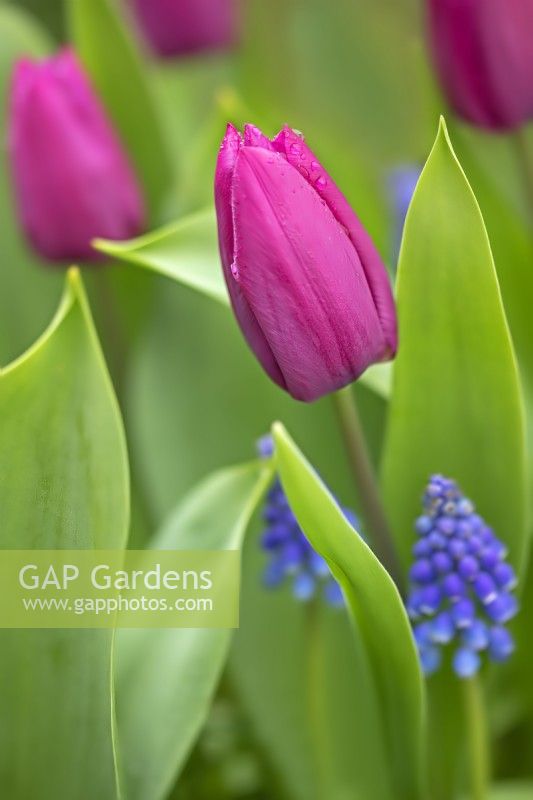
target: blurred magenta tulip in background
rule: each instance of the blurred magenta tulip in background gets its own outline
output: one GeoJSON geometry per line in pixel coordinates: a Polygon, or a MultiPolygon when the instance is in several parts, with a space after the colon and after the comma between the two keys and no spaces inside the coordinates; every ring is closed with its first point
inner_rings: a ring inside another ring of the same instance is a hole
{"type": "Polygon", "coordinates": [[[133,237],[142,230],[144,219],[143,199],[136,177],[118,137],[73,52],[65,50],[49,60],[38,63],[23,59],[16,64],[12,80],[10,110],[9,149],[15,192],[22,226],[37,252],[51,261],[96,260],[96,255],[89,243],[96,236],[119,240],[133,237]]]}
{"type": "Polygon", "coordinates": [[[520,126],[533,117],[533,0],[429,0],[429,28],[434,60],[439,76],[450,103],[459,115],[474,125],[491,130],[508,130],[520,126]]]}
{"type": "Polygon", "coordinates": [[[370,364],[392,358],[397,348],[396,313],[388,276],[372,241],[348,203],[301,137],[286,127],[271,141],[253,126],[247,125],[243,137],[229,124],[219,155],[215,180],[215,193],[222,264],[234,311],[246,339],[269,376],[298,400],[311,401],[353,382],[370,364]]]}
{"type": "Polygon", "coordinates": [[[236,42],[236,15],[235,0],[132,0],[142,30],[151,47],[156,54],[166,57],[179,56],[198,52],[228,48],[236,42]]]}

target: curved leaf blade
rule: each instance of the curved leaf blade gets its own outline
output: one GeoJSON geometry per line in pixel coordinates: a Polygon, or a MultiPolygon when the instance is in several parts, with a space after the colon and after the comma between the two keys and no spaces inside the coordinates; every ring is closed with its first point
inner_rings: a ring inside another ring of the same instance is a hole
{"type": "Polygon", "coordinates": [[[114,258],[140,266],[160,274],[229,306],[229,300],[219,260],[216,221],[214,210],[210,209],[186,217],[179,221],[156,231],[132,240],[124,242],[97,239],[92,243],[96,249],[114,258]]]}
{"type": "Polygon", "coordinates": [[[276,461],[284,489],[299,523],[311,544],[327,561],[333,573],[342,586],[355,627],[356,639],[366,654],[381,708],[382,730],[387,752],[394,797],[413,800],[420,796],[421,749],[423,712],[423,690],[418,658],[409,623],[402,601],[392,580],[370,549],[346,520],[338,505],[280,424],[276,424],[273,430],[276,447],[276,461]]]}
{"type": "MultiPolygon", "coordinates": [[[[130,800],[155,800],[166,796],[184,763],[207,715],[212,697],[226,659],[232,631],[212,629],[151,629],[124,630],[117,633],[117,712],[121,761],[124,771],[126,797],[130,800]]],[[[271,472],[265,465],[254,464],[222,470],[206,479],[183,500],[153,543],[154,549],[240,549],[249,521],[271,478],[271,472]]]]}
{"type": "MultiPolygon", "coordinates": [[[[20,549],[122,548],[125,544],[129,511],[129,494],[126,446],[119,412],[77,271],[70,271],[61,305],[49,328],[27,353],[0,372],[0,409],[3,439],[0,454],[0,511],[2,519],[0,547],[20,549]]],[[[113,703],[111,679],[112,631],[88,630],[8,630],[0,632],[3,653],[0,678],[3,711],[0,726],[0,779],[4,792],[11,797],[70,798],[81,800],[87,796],[87,787],[105,800],[119,797],[115,765],[113,703]]]]}
{"type": "Polygon", "coordinates": [[[511,559],[520,567],[527,549],[525,526],[525,441],[522,401],[515,358],[503,308],[488,238],[477,202],[453,151],[443,123],[415,193],[406,224],[398,275],[398,302],[401,345],[395,366],[388,435],[384,453],[383,476],[385,495],[401,552],[407,564],[414,535],[413,522],[419,511],[419,497],[431,473],[440,472],[455,478],[510,549],[511,559]]]}
{"type": "MultiPolygon", "coordinates": [[[[420,497],[431,473],[443,473],[457,480],[491,526],[510,548],[510,557],[520,567],[527,551],[525,519],[525,442],[522,404],[518,375],[487,234],[478,205],[452,147],[443,121],[438,136],[416,190],[408,214],[400,258],[397,288],[401,347],[395,364],[388,428],[383,459],[384,495],[400,554],[407,566],[414,537],[413,521],[420,512],[420,497]]],[[[464,727],[458,680],[444,670],[429,681],[430,729],[430,772],[436,800],[452,798],[458,780],[464,727]]]]}

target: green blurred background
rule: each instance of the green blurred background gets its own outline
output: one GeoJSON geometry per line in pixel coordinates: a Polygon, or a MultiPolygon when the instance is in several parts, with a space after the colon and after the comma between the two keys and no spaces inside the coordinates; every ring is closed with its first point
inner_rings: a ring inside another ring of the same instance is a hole
{"type": "MultiPolygon", "coordinates": [[[[448,112],[433,79],[424,39],[423,3],[406,0],[243,0],[241,45],[231,53],[160,62],[146,54],[123,9],[119,9],[125,27],[142,53],[144,72],[154,88],[169,164],[164,195],[153,211],[150,228],[211,204],[214,163],[226,121],[254,121],[272,135],[285,123],[301,130],[350,200],[377,243],[386,262],[393,271],[395,218],[388,191],[389,172],[400,165],[424,163],[435,136],[439,115],[448,112]]],[[[226,308],[169,281],[125,266],[83,273],[125,421],[133,482],[132,546],[143,546],[187,490],[210,470],[253,457],[255,440],[278,418],[287,424],[344,504],[356,505],[331,407],[327,399],[308,407],[296,403],[270,384],[249,352],[226,308]]],[[[268,596],[259,586],[263,560],[255,531],[249,536],[245,554],[242,622],[211,715],[174,793],[176,799],[312,797],[305,768],[308,744],[301,739],[298,687],[303,667],[299,645],[304,619],[287,591],[268,596]]],[[[13,59],[22,54],[44,55],[70,38],[66,12],[60,0],[4,0],[0,5],[0,125],[2,133],[0,184],[0,364],[6,364],[31,344],[49,322],[60,296],[63,273],[40,263],[20,235],[13,208],[5,146],[7,85],[13,59]]],[[[526,221],[526,201],[512,138],[492,137],[467,129],[448,116],[452,139],[480,201],[491,239],[519,359],[531,365],[530,303],[532,245],[526,221]]],[[[349,770],[349,720],[345,708],[354,707],[346,618],[325,609],[325,629],[337,654],[329,672],[327,689],[338,725],[346,727],[346,751],[338,753],[339,770],[349,770]]],[[[529,753],[520,751],[523,729],[533,724],[510,693],[494,712],[501,743],[497,773],[502,779],[533,774],[529,753]]],[[[385,418],[385,401],[362,385],[356,388],[376,463],[379,457],[385,418]]],[[[146,151],[157,145],[146,135],[146,151]]],[[[527,393],[528,369],[522,374],[527,393]]]]}

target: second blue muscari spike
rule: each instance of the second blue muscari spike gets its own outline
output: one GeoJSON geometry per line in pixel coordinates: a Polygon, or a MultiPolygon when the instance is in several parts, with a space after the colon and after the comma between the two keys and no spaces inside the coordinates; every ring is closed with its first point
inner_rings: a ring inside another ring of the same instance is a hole
{"type": "Polygon", "coordinates": [[[518,579],[512,567],[506,560],[507,549],[494,532],[476,512],[473,502],[464,496],[454,480],[435,474],[430,480],[423,497],[423,514],[414,522],[418,538],[413,548],[414,561],[410,571],[410,590],[406,605],[411,619],[423,670],[427,675],[437,671],[443,662],[442,656],[446,647],[452,648],[451,665],[458,677],[465,679],[476,675],[483,662],[483,653],[494,662],[506,661],[514,651],[514,640],[506,625],[518,611],[518,603],[513,593],[518,579]]]}

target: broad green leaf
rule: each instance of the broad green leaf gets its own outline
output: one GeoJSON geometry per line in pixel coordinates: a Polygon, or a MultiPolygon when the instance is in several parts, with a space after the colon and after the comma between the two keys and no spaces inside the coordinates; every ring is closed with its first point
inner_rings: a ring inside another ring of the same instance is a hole
{"type": "MultiPolygon", "coordinates": [[[[497,184],[497,177],[512,185],[512,175],[508,172],[511,167],[516,173],[516,164],[509,165],[503,164],[500,151],[492,152],[492,139],[479,141],[479,134],[474,142],[464,141],[465,129],[458,130],[461,162],[472,185],[481,208],[490,240],[506,313],[517,357],[526,404],[529,447],[529,462],[533,465],[533,338],[531,334],[531,306],[533,302],[533,233],[530,226],[517,211],[512,202],[497,184]],[[488,146],[488,153],[484,154],[491,157],[492,175],[480,166],[479,157],[488,146]]],[[[529,469],[530,483],[533,478],[533,472],[529,469]]]]}
{"type": "MultiPolygon", "coordinates": [[[[207,715],[212,697],[225,662],[232,634],[231,630],[190,629],[120,630],[117,637],[117,710],[121,765],[124,771],[125,795],[128,800],[157,800],[166,796],[182,767],[207,715]]],[[[267,466],[255,464],[223,470],[206,479],[183,500],[153,542],[155,549],[240,549],[249,521],[271,478],[271,471],[267,466]]]]}
{"type": "MultiPolygon", "coordinates": [[[[415,193],[407,219],[398,273],[398,303],[401,346],[395,367],[383,468],[384,494],[401,556],[407,566],[414,537],[413,523],[420,510],[420,497],[429,476],[437,472],[455,478],[499,536],[508,543],[512,560],[520,566],[526,551],[524,422],[517,371],[487,235],[477,202],[453,151],[443,122],[434,146],[415,193]]],[[[452,798],[462,756],[463,721],[457,680],[444,671],[430,680],[429,699],[431,778],[437,800],[452,798]]]]}
{"type": "MultiPolygon", "coordinates": [[[[0,541],[1,548],[122,548],[125,544],[128,522],[129,492],[126,448],[120,416],[77,271],[70,271],[61,305],[49,328],[27,353],[0,372],[0,415],[2,419],[2,446],[0,454],[0,511],[2,522],[0,541]]],[[[0,784],[8,797],[85,800],[90,786],[92,796],[110,800],[119,796],[115,769],[113,703],[111,680],[112,631],[93,630],[14,630],[1,632],[0,686],[3,710],[0,726],[0,784]]]]}
{"type": "Polygon", "coordinates": [[[524,421],[518,374],[487,235],[477,202],[451,147],[444,122],[415,193],[407,219],[398,273],[398,303],[401,347],[395,366],[388,435],[383,468],[385,494],[403,560],[407,564],[414,536],[413,523],[420,509],[420,496],[430,474],[440,472],[455,478],[502,540],[509,544],[511,560],[520,567],[526,550],[524,421]]]}
{"type": "Polygon", "coordinates": [[[172,181],[173,167],[162,130],[158,107],[148,77],[148,65],[142,61],[131,32],[127,28],[126,19],[121,17],[118,10],[119,4],[109,0],[67,0],[71,38],[80,56],[103,100],[132,158],[144,187],[153,218],[158,218],[165,195],[172,181]]]}
{"type": "MultiPolygon", "coordinates": [[[[420,796],[421,753],[423,713],[423,692],[418,658],[406,612],[395,585],[370,549],[347,521],[339,507],[281,425],[275,424],[276,461],[284,489],[297,519],[311,544],[327,561],[343,589],[353,622],[356,646],[359,652],[360,670],[354,673],[354,682],[364,678],[360,690],[375,694],[377,714],[381,724],[381,735],[365,753],[365,758],[372,758],[372,750],[376,747],[377,762],[371,774],[388,772],[390,782],[387,796],[412,800],[420,796]],[[380,744],[386,752],[385,760],[379,759],[380,744]]],[[[370,738],[369,720],[361,714],[357,738],[353,743],[353,761],[361,757],[359,747],[370,738]]],[[[359,791],[365,796],[375,796],[375,785],[371,782],[359,791]]]]}
{"type": "MultiPolygon", "coordinates": [[[[38,257],[31,251],[24,239],[14,206],[14,196],[7,147],[0,148],[0,240],[2,244],[0,252],[0,363],[4,365],[24,351],[41,332],[48,322],[56,307],[61,290],[63,274],[56,271],[44,268],[38,257]]],[[[9,90],[14,62],[20,57],[43,58],[51,51],[52,43],[33,18],[22,9],[0,5],[0,135],[6,145],[9,103],[9,90]]]]}
{"type": "Polygon", "coordinates": [[[162,229],[130,241],[119,242],[97,239],[94,243],[95,248],[114,258],[140,266],[170,278],[185,286],[192,288],[226,305],[229,301],[224,281],[218,253],[216,220],[214,210],[210,209],[187,217],[162,229]]]}

